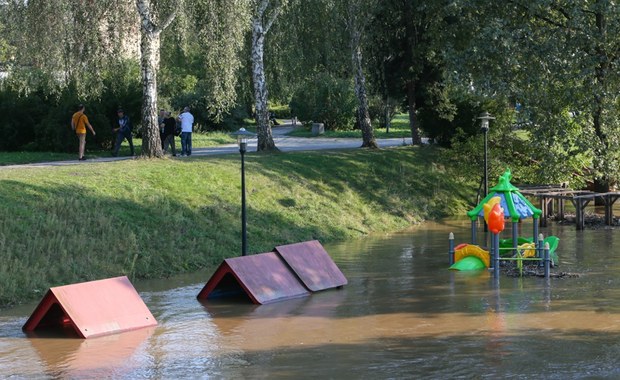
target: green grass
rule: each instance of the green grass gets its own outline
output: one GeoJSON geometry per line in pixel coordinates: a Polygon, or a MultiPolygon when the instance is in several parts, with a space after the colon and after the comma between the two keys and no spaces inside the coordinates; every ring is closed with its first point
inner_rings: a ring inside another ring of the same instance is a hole
{"type": "MultiPolygon", "coordinates": [[[[378,128],[376,124],[373,124],[376,139],[377,138],[406,138],[411,137],[411,132],[409,124],[408,114],[397,114],[394,118],[388,134],[384,128],[378,128]]],[[[351,130],[333,131],[329,130],[317,137],[328,138],[361,138],[362,136],[361,130],[351,130]]],[[[310,125],[309,127],[299,128],[288,134],[289,136],[300,137],[313,137],[310,125]]]]}
{"type": "MultiPolygon", "coordinates": [[[[77,139],[76,142],[76,153],[32,152],[28,151],[22,152],[0,152],[0,166],[9,165],[27,164],[32,163],[71,160],[77,159],[77,139]]],[[[229,132],[210,132],[206,133],[194,133],[192,137],[192,144],[193,148],[202,148],[236,143],[236,139],[231,136],[229,132]]],[[[85,156],[90,158],[111,157],[111,151],[92,150],[87,149],[85,156]]],[[[133,141],[136,155],[140,155],[142,144],[142,138],[134,138],[133,141]]],[[[122,144],[119,153],[122,156],[130,154],[129,146],[126,140],[122,144]]],[[[175,137],[175,143],[177,148],[180,152],[180,137],[175,137]]]]}
{"type": "MultiPolygon", "coordinates": [[[[131,278],[161,278],[178,273],[213,267],[227,257],[238,256],[240,251],[240,164],[238,155],[217,157],[197,157],[185,160],[135,160],[57,167],[0,169],[0,270],[0,305],[6,306],[18,302],[39,298],[48,287],[127,274],[131,278]]],[[[248,238],[250,252],[265,252],[277,245],[314,239],[324,242],[355,238],[375,232],[395,231],[420,221],[464,212],[476,186],[458,173],[451,172],[445,152],[435,148],[400,147],[392,149],[247,155],[248,238]]]]}
{"type": "Polygon", "coordinates": [[[4,152],[0,151],[0,165],[12,165],[32,163],[41,162],[71,160],[77,159],[77,146],[75,154],[46,152],[4,152]]]}
{"type": "MultiPolygon", "coordinates": [[[[77,156],[77,140],[76,142],[76,153],[70,153],[38,152],[27,151],[19,152],[0,152],[0,166],[69,160],[75,160],[77,156]]],[[[215,131],[206,133],[194,133],[192,137],[192,144],[194,148],[204,148],[227,144],[232,144],[236,142],[235,138],[228,132],[215,131]]],[[[407,114],[399,114],[393,119],[390,133],[386,133],[384,129],[375,129],[375,134],[376,138],[393,138],[410,137],[409,123],[407,114]]],[[[329,131],[318,137],[347,138],[361,138],[361,131],[357,130],[351,130],[349,131],[329,131]]],[[[98,158],[111,156],[111,151],[93,150],[87,147],[86,156],[89,158],[98,158]]],[[[299,128],[289,133],[290,136],[301,137],[313,137],[310,129],[303,128],[299,128]]],[[[249,131],[256,133],[256,128],[252,119],[245,119],[242,126],[249,131]]],[[[130,154],[129,144],[124,140],[118,155],[125,156],[130,154]]],[[[141,138],[133,138],[135,154],[140,155],[142,144],[141,138]]],[[[180,152],[180,137],[175,138],[176,147],[180,152]]],[[[284,120],[278,120],[281,124],[284,120]]]]}

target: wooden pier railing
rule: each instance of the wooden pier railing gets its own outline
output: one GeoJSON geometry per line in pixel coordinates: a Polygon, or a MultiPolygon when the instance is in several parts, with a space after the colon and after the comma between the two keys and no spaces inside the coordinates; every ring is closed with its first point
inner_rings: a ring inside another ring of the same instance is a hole
{"type": "Polygon", "coordinates": [[[585,227],[585,209],[593,199],[601,199],[605,208],[605,225],[613,225],[613,206],[620,197],[620,192],[614,192],[600,193],[584,190],[574,190],[559,186],[546,185],[540,186],[523,186],[518,189],[524,195],[538,198],[540,202],[540,206],[542,213],[540,220],[540,226],[547,226],[547,219],[556,214],[559,219],[565,219],[565,201],[570,201],[574,206],[576,211],[575,215],[576,229],[582,231],[585,227]],[[557,206],[557,213],[553,210],[557,206]]]}

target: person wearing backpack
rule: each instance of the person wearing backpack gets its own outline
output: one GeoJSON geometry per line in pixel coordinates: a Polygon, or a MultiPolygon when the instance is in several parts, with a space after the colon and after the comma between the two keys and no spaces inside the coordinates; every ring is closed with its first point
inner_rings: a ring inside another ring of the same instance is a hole
{"type": "Polygon", "coordinates": [[[96,134],[94,129],[88,120],[88,117],[84,114],[85,106],[81,103],[78,107],[78,111],[73,114],[71,121],[71,126],[77,135],[79,142],[78,160],[85,160],[86,158],[84,155],[86,139],[86,126],[90,130],[94,137],[96,134]]]}
{"type": "Polygon", "coordinates": [[[130,120],[128,116],[124,114],[124,110],[119,108],[117,111],[118,119],[118,128],[113,128],[113,132],[117,133],[116,141],[112,156],[117,157],[121,145],[123,140],[127,139],[130,147],[131,152],[131,156],[134,156],[134,148],[132,136],[132,125],[130,120]]]}

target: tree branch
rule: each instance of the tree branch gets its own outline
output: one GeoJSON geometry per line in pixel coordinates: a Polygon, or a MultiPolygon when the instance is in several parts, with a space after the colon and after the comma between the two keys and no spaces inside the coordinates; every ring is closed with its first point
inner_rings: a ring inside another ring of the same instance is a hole
{"type": "Polygon", "coordinates": [[[160,32],[164,30],[172,23],[176,16],[178,7],[175,7],[172,12],[167,18],[160,26],[156,28],[155,32],[160,32]]]}
{"type": "MultiPolygon", "coordinates": [[[[548,17],[544,15],[537,13],[532,14],[533,17],[550,25],[562,28],[568,29],[572,29],[565,24],[555,21],[548,17]]],[[[520,2],[511,0],[506,1],[526,11],[530,11],[532,10],[529,6],[521,4],[520,2]]],[[[556,8],[556,9],[566,17],[568,15],[563,12],[556,8]]],[[[571,19],[568,16],[567,19],[571,19]]]]}
{"type": "Polygon", "coordinates": [[[275,7],[274,11],[271,14],[267,23],[264,27],[264,33],[266,34],[269,30],[281,12],[283,7],[281,3],[278,3],[275,7]]]}
{"type": "Polygon", "coordinates": [[[262,20],[262,18],[266,10],[269,5],[269,0],[260,0],[260,2],[257,6],[256,13],[258,18],[262,20]]]}

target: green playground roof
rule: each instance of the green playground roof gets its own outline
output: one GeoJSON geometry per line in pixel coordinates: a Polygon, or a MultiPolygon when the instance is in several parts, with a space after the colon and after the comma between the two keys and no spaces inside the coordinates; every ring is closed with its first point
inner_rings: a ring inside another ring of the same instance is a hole
{"type": "Polygon", "coordinates": [[[484,215],[483,207],[492,197],[500,197],[500,205],[504,210],[504,214],[506,218],[511,218],[514,223],[521,219],[525,219],[530,217],[537,218],[542,214],[542,211],[531,204],[519,191],[520,190],[509,182],[512,177],[510,170],[507,170],[504,174],[499,177],[499,181],[497,185],[489,190],[489,194],[472,210],[467,213],[471,220],[475,220],[479,217],[484,215]]]}

